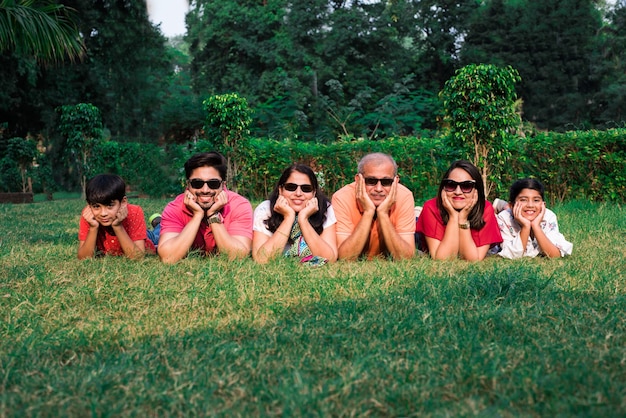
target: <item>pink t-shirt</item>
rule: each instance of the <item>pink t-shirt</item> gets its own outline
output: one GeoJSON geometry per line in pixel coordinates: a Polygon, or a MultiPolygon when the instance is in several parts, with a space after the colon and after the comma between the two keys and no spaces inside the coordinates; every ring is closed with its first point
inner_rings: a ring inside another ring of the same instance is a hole
{"type": "MultiPolygon", "coordinates": [[[[155,253],[155,248],[152,242],[147,239],[146,224],[142,208],[139,205],[127,204],[128,214],[122,225],[132,241],[145,240],[146,251],[155,253]]],[[[96,251],[109,255],[122,256],[124,254],[118,239],[111,226],[101,226],[98,229],[98,234],[96,240],[96,251]]],[[[79,226],[79,241],[86,241],[90,226],[87,221],[81,215],[79,226]]]]}
{"type": "MultiPolygon", "coordinates": [[[[240,195],[229,190],[224,190],[227,194],[228,198],[228,202],[221,211],[223,219],[223,224],[230,235],[242,236],[252,239],[253,217],[252,207],[249,201],[240,195]]],[[[193,216],[192,212],[188,209],[184,203],[184,193],[177,196],[175,200],[169,203],[163,211],[161,215],[161,235],[172,232],[180,233],[193,216]]],[[[192,245],[191,249],[199,249],[204,250],[207,254],[217,252],[215,240],[210,226],[207,222],[202,222],[192,245]]]]}
{"type": "MultiPolygon", "coordinates": [[[[437,206],[436,197],[425,202],[421,213],[416,224],[416,232],[421,233],[425,236],[439,240],[443,240],[446,227],[443,222],[441,215],[437,206]]],[[[470,231],[474,242],[477,247],[488,245],[494,245],[503,241],[500,232],[493,207],[489,201],[485,201],[485,208],[483,216],[485,223],[484,227],[479,230],[471,229],[470,231]]],[[[428,248],[423,238],[419,245],[421,251],[428,252],[428,248]]]]}

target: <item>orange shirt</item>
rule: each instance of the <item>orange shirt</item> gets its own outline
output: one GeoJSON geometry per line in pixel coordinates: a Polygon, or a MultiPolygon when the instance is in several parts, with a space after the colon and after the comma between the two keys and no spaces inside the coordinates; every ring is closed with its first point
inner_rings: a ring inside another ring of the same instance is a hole
{"type": "MultiPolygon", "coordinates": [[[[363,211],[359,206],[356,199],[356,182],[345,186],[333,194],[332,199],[332,205],[334,209],[337,220],[337,235],[345,238],[351,235],[362,217],[363,211]]],[[[397,187],[396,201],[390,212],[390,220],[397,232],[402,236],[409,235],[412,240],[415,231],[414,201],[412,191],[399,183],[397,187]]],[[[364,249],[362,255],[366,255],[370,259],[377,256],[389,254],[385,244],[379,233],[378,221],[374,219],[370,232],[369,240],[364,249]]]]}

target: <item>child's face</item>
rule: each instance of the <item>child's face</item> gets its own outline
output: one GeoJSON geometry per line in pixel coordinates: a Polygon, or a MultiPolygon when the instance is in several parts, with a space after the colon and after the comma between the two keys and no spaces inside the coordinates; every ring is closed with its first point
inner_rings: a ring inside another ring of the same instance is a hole
{"type": "Polygon", "coordinates": [[[90,205],[94,217],[101,225],[106,226],[110,226],[117,216],[119,211],[125,203],[118,200],[114,200],[108,204],[94,203],[90,205]]]}
{"type": "Polygon", "coordinates": [[[525,218],[531,221],[535,219],[541,212],[542,207],[543,203],[543,199],[538,191],[533,189],[524,188],[518,195],[513,203],[517,206],[521,206],[521,215],[525,218]]]}

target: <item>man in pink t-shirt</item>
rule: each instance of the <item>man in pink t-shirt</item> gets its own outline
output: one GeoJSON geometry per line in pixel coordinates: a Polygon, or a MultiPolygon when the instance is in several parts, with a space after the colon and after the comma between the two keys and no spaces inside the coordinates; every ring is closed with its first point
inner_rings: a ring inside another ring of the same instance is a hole
{"type": "Polygon", "coordinates": [[[216,152],[195,154],[185,164],[187,186],[184,192],[166,206],[161,216],[161,233],[157,250],[162,262],[174,263],[185,257],[190,250],[202,250],[205,254],[218,253],[226,253],[231,259],[247,257],[251,250],[253,218],[252,206],[248,200],[236,193],[225,189],[224,182],[227,172],[227,162],[224,156],[216,152]]]}
{"type": "Polygon", "coordinates": [[[395,259],[403,259],[413,257],[415,250],[414,232],[415,228],[414,201],[412,192],[398,182],[397,165],[390,155],[379,153],[372,153],[363,157],[358,165],[358,172],[355,177],[355,182],[345,186],[333,194],[332,204],[337,220],[337,239],[339,259],[355,260],[363,256],[371,259],[378,256],[389,256],[395,259]]]}

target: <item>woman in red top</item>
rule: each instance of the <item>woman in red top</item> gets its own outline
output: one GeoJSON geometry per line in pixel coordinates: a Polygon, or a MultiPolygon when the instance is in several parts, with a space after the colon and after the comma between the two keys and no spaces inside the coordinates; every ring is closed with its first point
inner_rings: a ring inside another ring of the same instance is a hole
{"type": "Polygon", "coordinates": [[[458,160],[453,163],[444,175],[439,187],[437,197],[426,202],[417,221],[416,228],[419,238],[420,249],[430,254],[433,259],[448,259],[458,257],[465,260],[476,261],[484,259],[490,247],[503,241],[497,223],[492,205],[485,198],[483,181],[479,171],[471,162],[463,160],[458,160]]]}

